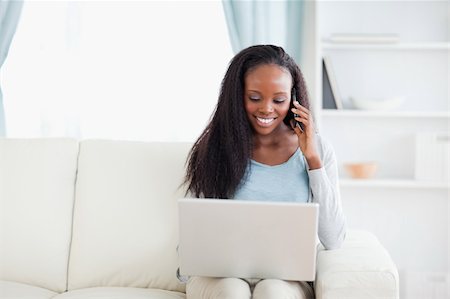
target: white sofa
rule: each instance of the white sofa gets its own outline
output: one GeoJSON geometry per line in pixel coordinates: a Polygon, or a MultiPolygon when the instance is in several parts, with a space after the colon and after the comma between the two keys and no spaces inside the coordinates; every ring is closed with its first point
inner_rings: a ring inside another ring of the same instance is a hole
{"type": "MultiPolygon", "coordinates": [[[[0,299],[20,298],[41,299],[47,298],[64,299],[100,298],[117,299],[153,299],[186,298],[185,285],[179,282],[175,274],[178,266],[177,247],[178,230],[176,199],[183,196],[183,190],[178,188],[183,178],[186,156],[191,145],[184,143],[161,143],[97,140],[78,140],[61,138],[43,139],[0,139],[0,299]]],[[[316,298],[386,298],[399,298],[397,270],[389,255],[373,235],[367,232],[349,230],[344,246],[340,249],[331,251],[320,250],[317,261],[316,298]]]]}

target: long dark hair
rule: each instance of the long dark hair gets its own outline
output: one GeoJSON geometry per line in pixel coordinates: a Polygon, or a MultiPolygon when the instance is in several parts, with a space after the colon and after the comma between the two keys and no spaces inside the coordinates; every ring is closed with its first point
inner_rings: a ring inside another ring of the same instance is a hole
{"type": "MultiPolygon", "coordinates": [[[[293,91],[299,103],[309,109],[309,101],[303,76],[298,66],[292,58],[280,47],[272,45],[256,45],[244,49],[234,56],[222,81],[220,93],[217,105],[208,125],[193,146],[188,156],[187,165],[187,171],[184,183],[188,185],[187,191],[196,197],[217,198],[231,198],[234,194],[245,174],[247,166],[251,157],[253,144],[252,131],[244,107],[245,77],[248,72],[260,65],[269,64],[277,65],[289,71],[292,77],[293,85],[293,91]]],[[[294,116],[289,112],[283,121],[290,128],[290,121],[294,116]]]]}

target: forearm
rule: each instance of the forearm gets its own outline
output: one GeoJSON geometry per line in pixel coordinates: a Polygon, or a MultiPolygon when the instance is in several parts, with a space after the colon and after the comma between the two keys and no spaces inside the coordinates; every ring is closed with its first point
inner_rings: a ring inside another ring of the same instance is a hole
{"type": "Polygon", "coordinates": [[[326,249],[336,249],[340,247],[345,237],[346,227],[346,221],[342,210],[339,192],[332,182],[330,180],[324,168],[309,171],[309,176],[313,202],[319,203],[319,239],[326,249]]]}

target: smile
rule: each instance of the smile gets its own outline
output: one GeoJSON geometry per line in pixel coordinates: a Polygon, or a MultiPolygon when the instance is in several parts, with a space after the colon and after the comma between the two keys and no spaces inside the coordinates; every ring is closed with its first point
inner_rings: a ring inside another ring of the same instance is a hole
{"type": "Polygon", "coordinates": [[[259,121],[258,122],[264,125],[269,125],[276,119],[274,118],[265,118],[257,117],[255,118],[259,121]]]}

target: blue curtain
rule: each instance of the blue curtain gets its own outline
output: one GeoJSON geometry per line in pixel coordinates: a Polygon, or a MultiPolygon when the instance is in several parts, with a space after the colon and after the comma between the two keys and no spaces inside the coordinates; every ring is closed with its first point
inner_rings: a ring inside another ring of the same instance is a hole
{"type": "MultiPolygon", "coordinates": [[[[16,1],[18,0],[11,1],[5,0],[1,0],[0,3],[0,70],[7,56],[10,45],[13,37],[16,30],[17,24],[19,20],[22,7],[24,1],[16,1]]],[[[2,91],[0,85],[0,137],[5,136],[6,132],[5,123],[5,118],[3,102],[3,98],[2,91]]]]}
{"type": "Polygon", "coordinates": [[[301,43],[303,34],[302,21],[304,10],[304,0],[279,1],[235,0],[223,0],[223,5],[233,51],[236,53],[249,46],[259,44],[274,44],[282,47],[295,59],[297,63],[301,63],[301,51],[302,47],[301,43]]]}

